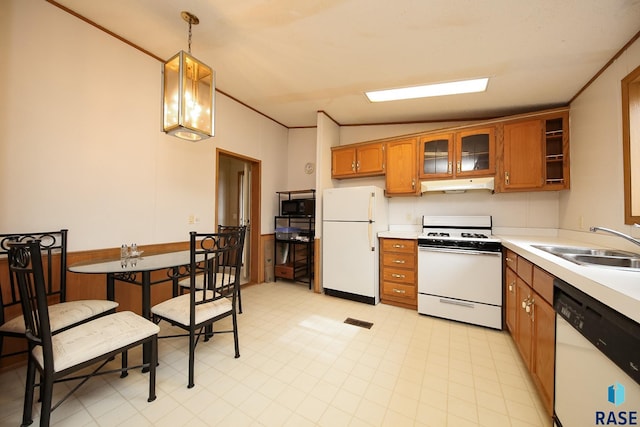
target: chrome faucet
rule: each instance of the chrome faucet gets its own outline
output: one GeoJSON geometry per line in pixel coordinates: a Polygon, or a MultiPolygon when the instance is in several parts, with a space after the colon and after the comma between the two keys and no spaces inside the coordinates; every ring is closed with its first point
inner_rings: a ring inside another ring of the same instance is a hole
{"type": "MultiPolygon", "coordinates": [[[[601,231],[609,233],[625,239],[635,244],[640,246],[640,240],[632,237],[631,236],[618,231],[602,227],[594,226],[593,226],[589,228],[591,232],[601,231]]],[[[640,228],[640,224],[635,223],[634,226],[640,228]]]]}

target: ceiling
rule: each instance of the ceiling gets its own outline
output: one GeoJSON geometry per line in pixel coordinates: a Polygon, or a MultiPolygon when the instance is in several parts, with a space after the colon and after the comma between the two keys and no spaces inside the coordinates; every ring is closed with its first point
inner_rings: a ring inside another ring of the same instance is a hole
{"type": "Polygon", "coordinates": [[[567,104],[640,29],[640,0],[274,0],[56,0],[59,4],[163,59],[167,59],[180,50],[188,50],[188,25],[179,15],[183,9],[198,16],[200,24],[193,27],[191,54],[216,70],[217,89],[288,127],[316,126],[316,111],[324,111],[341,125],[458,120],[500,116],[567,104]],[[490,77],[487,91],[480,93],[370,104],[363,91],[481,77],[490,77]]]}

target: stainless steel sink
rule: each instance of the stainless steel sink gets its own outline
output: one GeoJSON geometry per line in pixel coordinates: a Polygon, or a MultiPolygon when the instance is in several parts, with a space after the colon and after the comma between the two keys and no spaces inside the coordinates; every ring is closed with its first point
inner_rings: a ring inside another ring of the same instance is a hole
{"type": "Polygon", "coordinates": [[[638,254],[631,252],[619,250],[595,248],[575,247],[565,246],[543,245],[532,245],[536,248],[558,256],[561,256],[565,254],[580,255],[608,256],[619,257],[640,257],[638,254]]]}
{"type": "Polygon", "coordinates": [[[579,264],[591,264],[611,267],[615,267],[629,269],[636,269],[640,268],[640,257],[633,258],[631,257],[609,256],[579,255],[566,254],[565,258],[570,260],[579,264]]]}
{"type": "Polygon", "coordinates": [[[547,245],[532,245],[536,248],[580,265],[598,266],[628,270],[640,270],[640,255],[636,253],[621,250],[594,248],[547,245]]]}

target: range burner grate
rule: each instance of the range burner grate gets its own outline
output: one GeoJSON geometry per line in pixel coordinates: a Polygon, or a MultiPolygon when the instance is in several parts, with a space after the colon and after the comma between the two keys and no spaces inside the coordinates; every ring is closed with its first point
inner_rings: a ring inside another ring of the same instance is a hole
{"type": "Polygon", "coordinates": [[[480,233],[475,233],[463,232],[461,235],[462,237],[469,238],[485,239],[489,237],[488,236],[484,234],[480,233]]]}

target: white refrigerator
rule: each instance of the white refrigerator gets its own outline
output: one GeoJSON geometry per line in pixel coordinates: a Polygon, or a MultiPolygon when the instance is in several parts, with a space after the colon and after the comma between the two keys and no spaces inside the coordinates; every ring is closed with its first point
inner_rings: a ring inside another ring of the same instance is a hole
{"type": "Polygon", "coordinates": [[[381,188],[374,186],[333,188],[324,190],[322,201],[323,208],[322,239],[322,283],[325,294],[375,305],[380,301],[379,282],[379,250],[377,232],[388,230],[388,203],[381,188]]]}

